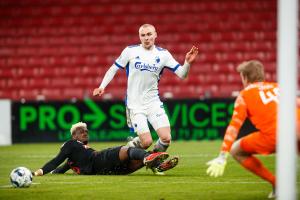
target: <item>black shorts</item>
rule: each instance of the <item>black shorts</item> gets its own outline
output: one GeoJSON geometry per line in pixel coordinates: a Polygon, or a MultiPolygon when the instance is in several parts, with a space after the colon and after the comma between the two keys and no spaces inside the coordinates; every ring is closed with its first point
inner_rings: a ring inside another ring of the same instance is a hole
{"type": "Polygon", "coordinates": [[[132,172],[133,171],[128,168],[128,161],[126,162],[121,162],[119,158],[119,154],[120,150],[123,146],[119,146],[117,147],[109,148],[95,153],[94,161],[93,170],[95,174],[108,175],[117,175],[128,174],[132,172]]]}

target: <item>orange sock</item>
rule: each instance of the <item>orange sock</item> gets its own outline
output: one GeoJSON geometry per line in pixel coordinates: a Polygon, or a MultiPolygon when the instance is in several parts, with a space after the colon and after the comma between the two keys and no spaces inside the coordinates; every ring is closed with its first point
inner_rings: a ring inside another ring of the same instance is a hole
{"type": "Polygon", "coordinates": [[[241,165],[255,174],[271,183],[273,186],[274,188],[275,186],[275,177],[268,169],[264,167],[260,160],[259,160],[253,156],[251,156],[247,158],[242,162],[241,161],[241,165]]]}

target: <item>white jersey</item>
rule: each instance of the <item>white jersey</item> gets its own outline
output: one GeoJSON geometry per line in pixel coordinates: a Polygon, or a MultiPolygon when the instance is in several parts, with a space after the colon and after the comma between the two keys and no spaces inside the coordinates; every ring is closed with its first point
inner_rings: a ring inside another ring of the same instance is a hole
{"type": "Polygon", "coordinates": [[[122,52],[118,59],[115,61],[115,65],[122,69],[126,68],[126,72],[128,80],[127,83],[127,91],[126,104],[129,109],[138,109],[142,108],[150,103],[154,101],[160,101],[158,91],[158,82],[162,73],[164,68],[167,68],[175,72],[180,65],[172,56],[167,50],[156,46],[150,50],[143,48],[140,43],[139,45],[135,45],[126,47],[122,52]]]}

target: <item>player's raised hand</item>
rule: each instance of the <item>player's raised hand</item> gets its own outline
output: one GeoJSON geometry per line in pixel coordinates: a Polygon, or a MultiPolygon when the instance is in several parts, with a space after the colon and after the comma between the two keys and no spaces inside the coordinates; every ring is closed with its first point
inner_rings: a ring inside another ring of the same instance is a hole
{"type": "Polygon", "coordinates": [[[190,64],[192,64],[195,60],[198,54],[198,48],[194,46],[193,46],[190,51],[186,54],[185,60],[190,64]]]}
{"type": "Polygon", "coordinates": [[[102,88],[95,88],[93,92],[93,96],[100,96],[104,93],[104,89],[102,88]]]}

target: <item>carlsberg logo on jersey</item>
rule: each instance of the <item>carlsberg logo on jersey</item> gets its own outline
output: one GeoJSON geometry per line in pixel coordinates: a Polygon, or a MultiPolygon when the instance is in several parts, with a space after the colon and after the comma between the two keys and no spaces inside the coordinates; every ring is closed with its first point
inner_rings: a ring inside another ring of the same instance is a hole
{"type": "Polygon", "coordinates": [[[152,65],[140,62],[136,62],[135,64],[135,68],[140,70],[142,71],[147,70],[145,71],[156,72],[158,70],[158,66],[157,68],[154,63],[154,65],[152,65]]]}

